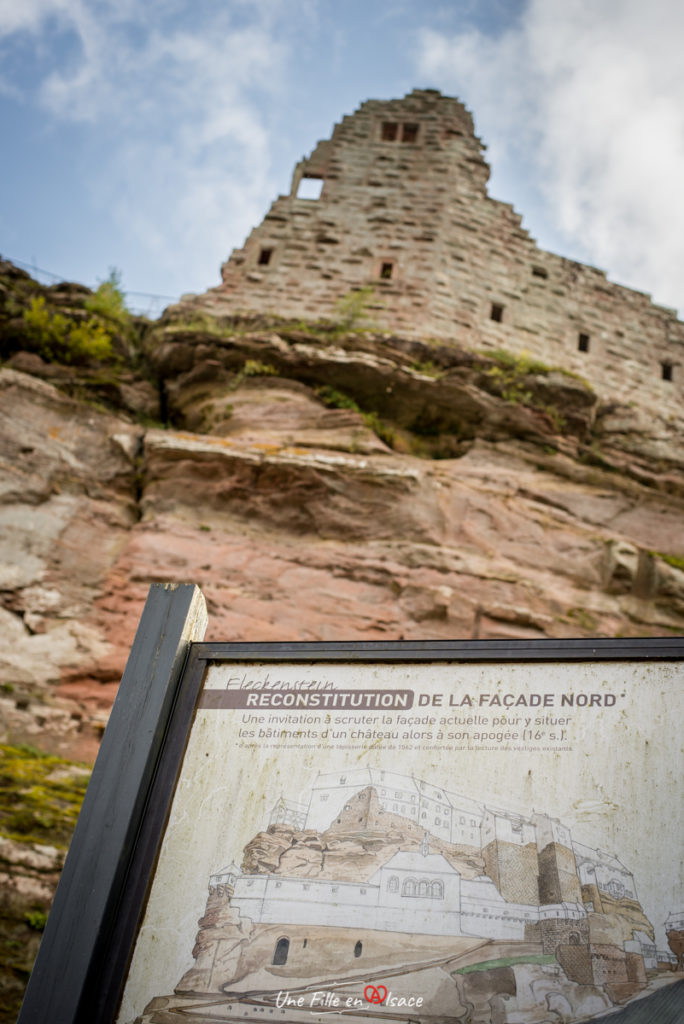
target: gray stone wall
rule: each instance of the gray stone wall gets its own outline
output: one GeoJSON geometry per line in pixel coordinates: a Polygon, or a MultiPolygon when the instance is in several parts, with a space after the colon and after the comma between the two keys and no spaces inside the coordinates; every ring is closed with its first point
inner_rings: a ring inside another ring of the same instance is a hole
{"type": "Polygon", "coordinates": [[[609,282],[603,272],[539,249],[512,207],[487,196],[488,168],[469,113],[459,101],[432,90],[416,90],[401,100],[369,101],[335,127],[331,139],[318,144],[311,156],[295,167],[290,195],[278,197],[263,221],[222,267],[223,283],[204,297],[203,305],[217,312],[269,312],[293,318],[335,318],[339,300],[354,290],[372,286],[365,322],[408,337],[434,338],[479,350],[504,349],[573,371],[588,379],[602,396],[678,414],[684,382],[684,327],[673,311],[653,304],[647,295],[609,282]],[[297,198],[301,181],[307,177],[323,179],[319,199],[297,198]]]}

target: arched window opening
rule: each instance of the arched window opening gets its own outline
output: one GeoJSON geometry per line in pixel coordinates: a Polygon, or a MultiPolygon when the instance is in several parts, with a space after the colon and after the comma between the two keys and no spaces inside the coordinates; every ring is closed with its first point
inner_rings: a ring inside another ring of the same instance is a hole
{"type": "Polygon", "coordinates": [[[402,896],[414,896],[416,891],[416,883],[414,879],[409,878],[404,881],[402,888],[402,896]]]}
{"type": "Polygon", "coordinates": [[[397,876],[391,876],[388,881],[387,888],[387,892],[397,892],[399,889],[399,880],[397,876]]]}
{"type": "Polygon", "coordinates": [[[431,895],[433,898],[442,899],[444,895],[443,888],[443,883],[438,880],[434,880],[431,885],[431,895]]]}
{"type": "Polygon", "coordinates": [[[425,880],[420,880],[418,887],[418,896],[425,897],[429,895],[429,883],[425,880]]]}
{"type": "Polygon", "coordinates": [[[288,958],[290,942],[288,938],[282,937],[277,942],[274,953],[272,963],[274,965],[282,965],[286,964],[288,958]]]}
{"type": "Polygon", "coordinates": [[[354,957],[359,958],[362,954],[362,941],[357,941],[354,948],[354,957]]]}

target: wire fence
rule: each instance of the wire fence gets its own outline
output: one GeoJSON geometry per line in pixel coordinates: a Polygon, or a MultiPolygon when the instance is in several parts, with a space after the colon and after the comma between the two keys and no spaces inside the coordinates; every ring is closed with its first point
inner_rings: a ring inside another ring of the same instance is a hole
{"type": "MultiPolygon", "coordinates": [[[[179,297],[132,291],[123,291],[127,309],[135,315],[145,316],[151,319],[157,319],[167,306],[177,302],[179,297]]],[[[0,259],[5,259],[18,267],[30,273],[39,283],[48,286],[69,280],[63,275],[59,275],[39,267],[32,263],[28,263],[9,256],[0,256],[0,259]]],[[[89,286],[95,290],[96,286],[89,286]]]]}

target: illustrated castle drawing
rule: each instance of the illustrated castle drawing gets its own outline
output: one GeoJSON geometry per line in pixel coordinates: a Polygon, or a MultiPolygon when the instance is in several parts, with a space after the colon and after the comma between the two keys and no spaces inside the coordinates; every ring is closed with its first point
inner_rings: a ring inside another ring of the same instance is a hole
{"type": "MultiPolygon", "coordinates": [[[[540,811],[527,816],[460,795],[410,775],[370,768],[318,775],[304,800],[278,799],[267,827],[246,845],[241,867],[234,863],[210,876],[207,907],[194,950],[195,965],[181,980],[173,998],[190,1013],[196,999],[215,993],[228,1012],[243,1000],[270,1008],[283,987],[301,992],[333,982],[341,990],[379,968],[390,973],[395,991],[413,991],[416,972],[426,996],[426,1018],[463,1019],[453,1008],[479,1005],[478,1022],[534,1022],[552,1004],[563,1008],[565,1021],[587,1020],[637,996],[660,971],[674,978],[679,956],[656,946],[654,929],[640,905],[632,872],[615,856],[574,841],[568,826],[540,811]]],[[[669,933],[678,934],[681,914],[668,916],[669,933]]]]}
{"type": "Polygon", "coordinates": [[[372,288],[368,317],[378,328],[408,337],[436,338],[466,348],[530,353],[542,361],[584,375],[602,396],[648,404],[679,414],[684,383],[684,325],[672,310],[653,304],[648,295],[611,283],[602,271],[539,249],[511,206],[487,196],[488,166],[470,114],[459,101],[432,90],[415,90],[401,100],[369,101],[334,127],[331,139],[319,142],[311,155],[296,166],[289,195],[277,197],[264,220],[222,266],[222,284],[201,298],[206,310],[220,312],[258,312],[310,319],[335,317],[340,299],[354,290],[372,288]]]}

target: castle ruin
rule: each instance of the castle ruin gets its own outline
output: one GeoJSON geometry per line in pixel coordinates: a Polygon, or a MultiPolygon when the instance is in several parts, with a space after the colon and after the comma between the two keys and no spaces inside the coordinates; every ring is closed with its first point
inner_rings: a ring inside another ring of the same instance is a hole
{"type": "Polygon", "coordinates": [[[295,166],[290,194],[276,198],[264,220],[222,266],[222,284],[201,298],[209,312],[257,312],[304,319],[336,318],[342,298],[366,288],[368,320],[380,329],[409,338],[438,339],[464,348],[524,353],[587,378],[603,397],[640,404],[679,416],[684,379],[684,325],[672,310],[653,304],[648,295],[610,282],[602,271],[540,249],[521,224],[521,217],[508,205],[487,195],[488,168],[468,110],[457,100],[430,89],[414,91],[402,99],[366,102],[335,126],[331,139],[319,142],[310,157],[295,166]]]}

